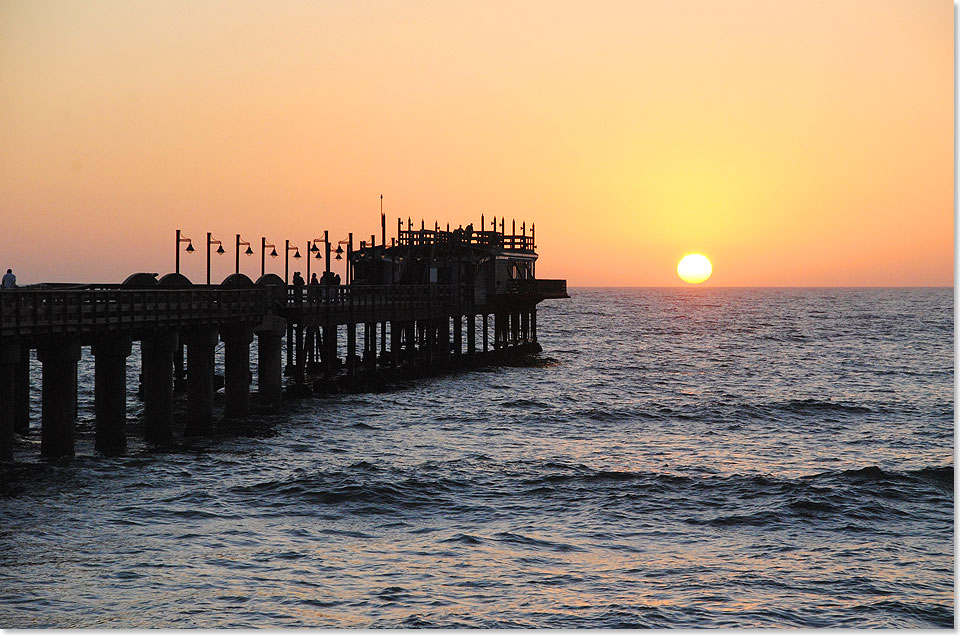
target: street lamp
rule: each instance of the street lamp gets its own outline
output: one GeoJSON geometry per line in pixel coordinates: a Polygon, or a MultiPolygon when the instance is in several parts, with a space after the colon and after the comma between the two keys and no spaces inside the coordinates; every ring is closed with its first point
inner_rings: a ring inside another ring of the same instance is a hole
{"type": "Polygon", "coordinates": [[[187,242],[188,244],[185,250],[188,254],[192,254],[195,250],[192,245],[192,239],[181,236],[181,229],[176,229],[176,247],[175,272],[179,275],[180,263],[180,244],[183,242],[187,242]]]}
{"type": "Polygon", "coordinates": [[[269,255],[273,258],[279,257],[276,250],[275,245],[266,243],[265,237],[261,237],[261,278],[265,273],[265,262],[266,248],[269,247],[273,250],[269,255]]]}
{"type": "Polygon", "coordinates": [[[206,273],[206,284],[210,285],[211,266],[210,253],[210,248],[213,243],[218,244],[218,248],[215,252],[219,255],[223,255],[225,251],[220,240],[214,239],[213,240],[211,232],[207,232],[206,266],[207,264],[206,273]]]}
{"type": "Polygon", "coordinates": [[[239,257],[240,253],[239,249],[241,245],[246,245],[247,247],[244,255],[253,255],[253,251],[249,242],[242,240],[240,234],[236,234],[236,266],[235,273],[239,274],[239,257]]]}
{"type": "MultiPolygon", "coordinates": [[[[310,264],[310,252],[313,252],[313,257],[316,259],[323,259],[319,249],[316,244],[319,242],[325,242],[326,238],[323,238],[315,238],[307,242],[307,281],[309,285],[311,269],[310,264]]],[[[329,253],[328,258],[329,260],[329,253]]]]}
{"type": "Polygon", "coordinates": [[[296,259],[302,258],[301,257],[298,247],[294,246],[290,246],[290,241],[286,239],[285,244],[285,284],[289,284],[289,252],[295,249],[296,251],[293,257],[296,259]]]}
{"type": "Polygon", "coordinates": [[[353,250],[352,247],[353,235],[352,232],[348,234],[348,239],[344,240],[340,240],[337,244],[336,255],[336,260],[342,260],[344,251],[342,245],[347,244],[347,262],[345,268],[344,284],[350,284],[351,279],[350,276],[350,259],[353,250]]]}

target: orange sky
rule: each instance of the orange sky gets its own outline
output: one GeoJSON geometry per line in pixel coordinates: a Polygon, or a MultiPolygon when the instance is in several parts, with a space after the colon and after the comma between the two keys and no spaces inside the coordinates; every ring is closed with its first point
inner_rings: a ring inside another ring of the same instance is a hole
{"type": "MultiPolygon", "coordinates": [[[[22,284],[41,281],[120,282],[130,271],[172,271],[175,228],[194,238],[199,252],[182,258],[182,272],[203,282],[205,231],[225,241],[229,255],[214,259],[215,281],[233,271],[233,237],[302,243],[329,228],[332,237],[379,235],[379,196],[382,191],[391,235],[398,217],[479,224],[480,212],[537,223],[538,274],[578,285],[676,285],[676,261],[695,250],[714,261],[713,285],[953,285],[953,3],[942,0],[772,2],[768,0],[484,1],[475,2],[157,1],[153,2],[6,0],[0,6],[0,267],[13,267],[22,284]]],[[[259,254],[241,261],[245,274],[259,275],[259,254]]],[[[282,258],[267,265],[282,274],[282,258]]]]}

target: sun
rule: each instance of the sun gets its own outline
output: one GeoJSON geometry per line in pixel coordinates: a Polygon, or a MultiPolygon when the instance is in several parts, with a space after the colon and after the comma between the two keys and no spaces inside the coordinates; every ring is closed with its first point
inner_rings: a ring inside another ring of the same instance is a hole
{"type": "Polygon", "coordinates": [[[704,256],[700,254],[688,254],[681,259],[677,267],[677,271],[680,278],[687,283],[696,284],[702,283],[709,278],[712,272],[712,266],[709,260],[704,256]]]}

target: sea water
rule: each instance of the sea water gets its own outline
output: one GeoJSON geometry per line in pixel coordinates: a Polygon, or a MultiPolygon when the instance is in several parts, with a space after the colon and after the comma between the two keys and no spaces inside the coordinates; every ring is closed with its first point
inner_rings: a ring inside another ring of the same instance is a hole
{"type": "MultiPolygon", "coordinates": [[[[101,457],[93,452],[92,359],[81,361],[77,458],[48,465],[39,455],[39,371],[34,367],[33,423],[0,487],[0,627],[539,627],[544,628],[679,627],[952,627],[954,623],[954,326],[952,289],[677,289],[572,289],[570,299],[541,303],[537,325],[544,352],[532,365],[471,371],[397,387],[387,392],[290,401],[280,413],[257,417],[250,433],[189,441],[163,453],[145,448],[136,433],[143,407],[130,391],[131,444],[124,458],[101,457]]],[[[130,357],[130,387],[136,389],[137,353],[130,357]]]]}

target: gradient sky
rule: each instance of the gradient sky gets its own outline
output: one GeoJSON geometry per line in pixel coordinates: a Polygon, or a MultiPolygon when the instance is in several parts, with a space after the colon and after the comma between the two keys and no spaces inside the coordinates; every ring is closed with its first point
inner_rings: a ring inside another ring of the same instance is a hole
{"type": "MultiPolygon", "coordinates": [[[[379,193],[393,234],[397,216],[478,225],[480,214],[537,223],[538,277],[566,278],[571,285],[680,285],[675,263],[688,252],[706,253],[715,267],[708,285],[953,285],[954,5],[946,0],[810,0],[792,3],[763,0],[332,2],[3,0],[0,8],[0,267],[13,267],[22,284],[43,281],[119,282],[131,271],[172,271],[175,229],[196,240],[197,253],[182,258],[182,272],[203,282],[205,231],[225,241],[229,255],[214,259],[214,280],[232,272],[234,236],[300,244],[330,229],[332,238],[379,236],[379,193]]],[[[240,264],[247,275],[259,276],[259,253],[240,264]]],[[[282,257],[267,266],[282,274],[282,257]]]]}

